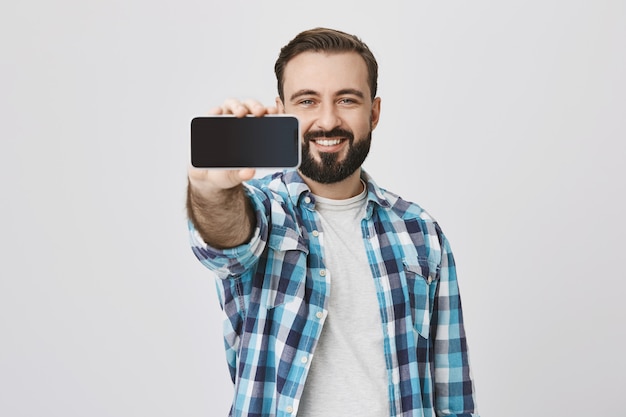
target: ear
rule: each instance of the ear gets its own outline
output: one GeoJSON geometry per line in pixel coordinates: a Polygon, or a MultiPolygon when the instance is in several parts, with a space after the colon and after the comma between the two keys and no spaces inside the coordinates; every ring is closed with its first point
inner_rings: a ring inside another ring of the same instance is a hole
{"type": "Polygon", "coordinates": [[[373,101],[372,103],[371,116],[371,128],[373,131],[376,127],[378,123],[380,115],[381,107],[381,101],[380,97],[376,97],[373,101]]]}
{"type": "Polygon", "coordinates": [[[284,105],[280,97],[276,97],[275,101],[277,110],[277,113],[282,114],[286,113],[285,112],[284,105]]]}

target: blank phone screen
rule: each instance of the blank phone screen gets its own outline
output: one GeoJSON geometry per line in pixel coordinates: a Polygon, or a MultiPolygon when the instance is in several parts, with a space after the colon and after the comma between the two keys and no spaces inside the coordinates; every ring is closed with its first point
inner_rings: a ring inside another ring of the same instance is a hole
{"type": "Polygon", "coordinates": [[[298,120],[292,116],[275,116],[237,118],[230,116],[197,117],[191,121],[191,160],[193,167],[204,168],[293,168],[298,166],[300,161],[300,144],[298,120]]]}

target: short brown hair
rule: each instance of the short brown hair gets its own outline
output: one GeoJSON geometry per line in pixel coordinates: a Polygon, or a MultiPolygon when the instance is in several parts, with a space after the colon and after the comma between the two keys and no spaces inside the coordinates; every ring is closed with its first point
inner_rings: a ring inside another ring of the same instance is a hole
{"type": "Polygon", "coordinates": [[[318,52],[356,52],[363,58],[366,64],[368,72],[368,81],[371,93],[371,99],[375,98],[377,90],[378,66],[376,59],[366,44],[361,41],[358,37],[336,30],[325,28],[316,28],[310,30],[304,31],[299,34],[281,49],[279,56],[275,64],[275,71],[278,87],[278,92],[280,99],[284,101],[284,94],[283,90],[284,78],[284,71],[288,62],[298,54],[309,51],[318,52]]]}

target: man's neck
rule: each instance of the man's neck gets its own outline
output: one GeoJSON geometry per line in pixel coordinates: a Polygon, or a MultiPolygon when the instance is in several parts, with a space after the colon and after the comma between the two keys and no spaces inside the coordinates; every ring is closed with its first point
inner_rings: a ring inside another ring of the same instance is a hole
{"type": "Polygon", "coordinates": [[[359,194],[363,191],[363,185],[360,179],[361,170],[359,167],[352,175],[341,181],[336,183],[326,184],[317,182],[305,176],[300,171],[300,174],[304,181],[308,186],[313,194],[321,197],[338,200],[347,199],[355,196],[359,194]]]}

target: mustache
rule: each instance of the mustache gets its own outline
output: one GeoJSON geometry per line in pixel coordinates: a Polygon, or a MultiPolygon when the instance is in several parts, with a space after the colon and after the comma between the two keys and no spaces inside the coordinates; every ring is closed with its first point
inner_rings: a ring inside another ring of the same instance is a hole
{"type": "Polygon", "coordinates": [[[354,139],[354,136],[352,132],[341,128],[335,128],[329,131],[319,130],[306,132],[303,136],[305,143],[307,143],[312,140],[317,138],[340,137],[344,137],[348,139],[352,143],[354,139]]]}

